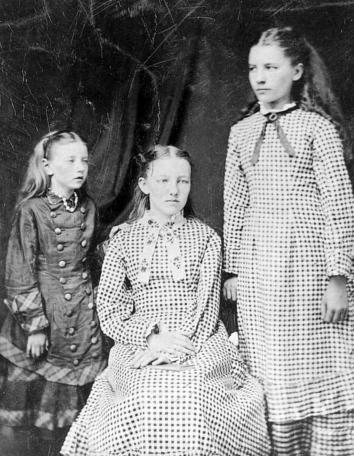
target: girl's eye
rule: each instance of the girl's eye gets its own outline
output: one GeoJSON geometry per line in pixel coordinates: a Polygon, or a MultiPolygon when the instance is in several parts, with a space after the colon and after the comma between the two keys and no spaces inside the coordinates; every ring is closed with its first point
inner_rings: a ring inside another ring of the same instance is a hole
{"type": "Polygon", "coordinates": [[[189,184],[189,180],[187,179],[180,179],[179,182],[185,184],[189,184]]]}
{"type": "Polygon", "coordinates": [[[249,72],[251,72],[256,68],[254,66],[249,66],[249,72]]]}
{"type": "Polygon", "coordinates": [[[266,69],[271,70],[273,70],[277,68],[276,66],[272,65],[266,65],[266,69]]]}

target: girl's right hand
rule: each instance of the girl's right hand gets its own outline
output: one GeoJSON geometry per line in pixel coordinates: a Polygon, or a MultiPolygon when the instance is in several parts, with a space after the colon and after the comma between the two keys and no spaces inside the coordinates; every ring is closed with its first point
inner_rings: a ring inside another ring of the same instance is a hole
{"type": "Polygon", "coordinates": [[[223,289],[223,295],[226,300],[236,301],[237,299],[237,278],[236,276],[228,279],[224,282],[223,289]]]}
{"type": "Polygon", "coordinates": [[[148,336],[147,340],[148,346],[151,351],[157,353],[161,353],[159,352],[175,355],[185,354],[190,355],[194,355],[196,350],[194,346],[189,337],[177,331],[163,331],[157,334],[152,334],[148,336]]]}
{"type": "Polygon", "coordinates": [[[157,353],[153,352],[149,347],[148,349],[139,351],[135,354],[131,364],[131,368],[135,369],[139,369],[151,365],[155,366],[163,364],[170,364],[169,354],[163,353],[157,353]]]}
{"type": "Polygon", "coordinates": [[[48,348],[48,340],[47,335],[43,332],[39,332],[34,334],[29,335],[27,342],[27,346],[26,353],[28,357],[33,357],[31,358],[36,359],[43,355],[43,354],[48,348]]]}

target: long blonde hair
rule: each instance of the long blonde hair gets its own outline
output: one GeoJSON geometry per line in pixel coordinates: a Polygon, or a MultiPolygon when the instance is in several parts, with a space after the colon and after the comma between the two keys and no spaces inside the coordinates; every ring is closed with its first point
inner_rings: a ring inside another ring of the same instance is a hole
{"type": "Polygon", "coordinates": [[[43,165],[43,159],[50,159],[51,151],[54,144],[65,144],[73,142],[80,142],[86,145],[82,138],[74,132],[66,130],[57,130],[49,133],[42,137],[35,147],[32,155],[29,160],[29,162],[19,194],[16,207],[21,206],[26,201],[32,198],[45,195],[50,185],[50,178],[46,172],[43,165]]]}

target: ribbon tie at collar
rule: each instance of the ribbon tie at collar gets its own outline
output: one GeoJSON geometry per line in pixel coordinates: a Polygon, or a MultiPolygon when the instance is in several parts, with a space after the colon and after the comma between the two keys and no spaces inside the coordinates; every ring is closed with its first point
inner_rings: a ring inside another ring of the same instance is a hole
{"type": "Polygon", "coordinates": [[[174,281],[179,281],[185,279],[185,266],[184,261],[181,255],[178,238],[173,229],[180,224],[184,223],[184,219],[176,223],[168,223],[164,225],[159,224],[156,220],[147,217],[144,220],[149,228],[149,232],[144,245],[138,276],[138,281],[141,283],[148,284],[150,280],[152,260],[158,239],[161,238],[166,246],[168,257],[168,265],[173,277],[174,281]]]}
{"type": "Polygon", "coordinates": [[[296,104],[288,109],[278,112],[271,112],[264,114],[266,119],[263,125],[262,130],[258,139],[255,146],[251,160],[252,164],[254,165],[258,162],[262,145],[265,138],[267,126],[270,124],[273,124],[276,130],[278,138],[287,153],[291,157],[295,157],[296,154],[294,149],[288,140],[284,131],[280,124],[279,117],[295,109],[296,109],[296,104]]]}

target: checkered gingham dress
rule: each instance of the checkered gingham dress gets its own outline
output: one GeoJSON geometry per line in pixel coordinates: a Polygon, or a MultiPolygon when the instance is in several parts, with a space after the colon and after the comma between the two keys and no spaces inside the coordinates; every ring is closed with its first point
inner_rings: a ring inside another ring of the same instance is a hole
{"type": "Polygon", "coordinates": [[[218,318],[220,278],[220,239],[212,229],[194,218],[185,220],[178,225],[161,226],[155,221],[144,218],[122,228],[112,240],[105,258],[98,294],[98,311],[103,331],[116,341],[111,351],[108,368],[96,381],[87,404],[69,432],[62,450],[62,455],[97,456],[226,456],[267,455],[269,451],[264,409],[263,392],[260,386],[243,368],[234,345],[229,342],[226,331],[218,318]],[[173,365],[132,369],[130,363],[137,349],[146,348],[146,338],[155,324],[162,323],[170,330],[182,330],[189,334],[198,354],[193,358],[175,361],[173,365]]]}
{"type": "MultiPolygon", "coordinates": [[[[279,116],[280,124],[295,152],[295,157],[290,157],[279,140],[274,125],[268,123],[258,162],[252,165],[251,158],[266,118],[259,112],[245,118],[232,127],[229,142],[225,179],[225,270],[238,275],[237,296],[237,307],[240,337],[240,350],[252,373],[261,380],[265,389],[270,421],[279,424],[346,412],[354,409],[354,322],[352,252],[354,236],[354,204],[350,182],[344,161],[341,141],[333,124],[317,113],[296,109],[279,116]],[[342,275],[347,277],[350,305],[348,321],[333,324],[323,323],[321,316],[321,303],[329,276],[342,275]]],[[[354,420],[352,415],[351,440],[354,454],[354,420]]]]}

